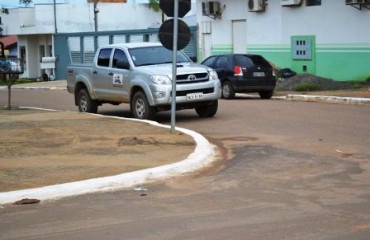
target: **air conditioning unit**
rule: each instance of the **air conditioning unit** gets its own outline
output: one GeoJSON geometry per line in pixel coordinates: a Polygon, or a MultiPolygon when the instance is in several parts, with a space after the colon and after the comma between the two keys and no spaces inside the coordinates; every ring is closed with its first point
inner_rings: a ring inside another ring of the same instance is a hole
{"type": "Polygon", "coordinates": [[[281,0],[281,5],[284,6],[298,6],[302,4],[302,0],[281,0]]]}
{"type": "Polygon", "coordinates": [[[265,0],[248,0],[248,11],[251,12],[261,12],[265,11],[265,0]]]}
{"type": "Polygon", "coordinates": [[[202,10],[203,16],[220,16],[221,14],[220,3],[215,1],[210,1],[206,2],[202,2],[202,10]]]}
{"type": "Polygon", "coordinates": [[[370,0],[346,0],[346,5],[359,4],[370,4],[370,0]]]}

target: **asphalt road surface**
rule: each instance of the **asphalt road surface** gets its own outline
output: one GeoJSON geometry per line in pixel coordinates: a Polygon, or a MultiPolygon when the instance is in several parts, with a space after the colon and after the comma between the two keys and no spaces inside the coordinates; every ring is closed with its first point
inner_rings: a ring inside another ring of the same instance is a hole
{"type": "MultiPolygon", "coordinates": [[[[129,189],[108,193],[86,195],[38,204],[17,206],[9,205],[0,207],[0,239],[213,239],[324,239],[349,240],[370,239],[370,107],[366,106],[300,102],[291,102],[279,100],[261,100],[257,98],[239,98],[231,101],[220,100],[219,111],[213,119],[200,119],[193,110],[178,111],[176,125],[194,130],[202,134],[218,147],[218,161],[213,167],[190,175],[145,185],[146,191],[140,192],[129,189]]],[[[76,111],[71,94],[61,90],[13,90],[13,105],[29,106],[76,111]]],[[[112,106],[107,105],[99,109],[101,114],[131,117],[128,105],[112,106]]],[[[170,124],[170,112],[158,114],[157,122],[170,124]]],[[[6,91],[0,91],[0,105],[6,105],[6,91]]]]}

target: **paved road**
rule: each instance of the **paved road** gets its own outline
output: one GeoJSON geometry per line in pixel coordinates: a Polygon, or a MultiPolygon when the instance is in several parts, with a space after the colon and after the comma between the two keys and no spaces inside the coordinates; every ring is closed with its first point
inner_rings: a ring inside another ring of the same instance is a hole
{"type": "MultiPolygon", "coordinates": [[[[192,110],[177,113],[177,125],[200,132],[219,147],[219,162],[213,167],[197,173],[163,182],[157,182],[144,186],[147,190],[144,195],[131,189],[110,193],[86,195],[37,205],[9,206],[0,209],[0,239],[301,239],[370,239],[370,127],[368,122],[370,118],[369,106],[344,105],[241,98],[231,101],[221,100],[219,113],[212,119],[199,119],[192,110]]],[[[72,101],[72,96],[64,91],[32,90],[14,90],[13,95],[13,104],[68,110],[76,110],[72,101]]],[[[129,117],[128,105],[102,107],[99,113],[129,117]]],[[[157,121],[169,124],[169,113],[160,113],[157,121]]],[[[0,103],[4,104],[5,92],[0,91],[0,103]]]]}

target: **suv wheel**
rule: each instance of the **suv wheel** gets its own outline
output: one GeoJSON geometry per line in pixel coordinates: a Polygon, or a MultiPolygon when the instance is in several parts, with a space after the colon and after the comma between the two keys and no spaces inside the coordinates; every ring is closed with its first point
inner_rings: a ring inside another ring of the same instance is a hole
{"type": "Polygon", "coordinates": [[[153,119],[156,112],[156,110],[154,107],[150,106],[147,99],[145,95],[142,91],[139,91],[134,94],[131,104],[131,110],[134,116],[134,118],[141,119],[153,119]]]}
{"type": "Polygon", "coordinates": [[[233,88],[231,83],[228,81],[227,81],[223,83],[222,88],[222,97],[226,99],[231,99],[235,97],[235,92],[233,88]]]}
{"type": "Polygon", "coordinates": [[[98,105],[96,101],[91,99],[87,90],[88,89],[81,89],[78,94],[78,104],[79,112],[97,113],[98,105]]]}
{"type": "Polygon", "coordinates": [[[265,91],[263,92],[259,92],[260,97],[263,99],[270,99],[273,95],[273,91],[265,91]]]}
{"type": "Polygon", "coordinates": [[[202,106],[196,107],[195,110],[200,117],[205,118],[213,117],[216,113],[218,109],[218,101],[215,101],[210,104],[209,104],[202,106]]]}

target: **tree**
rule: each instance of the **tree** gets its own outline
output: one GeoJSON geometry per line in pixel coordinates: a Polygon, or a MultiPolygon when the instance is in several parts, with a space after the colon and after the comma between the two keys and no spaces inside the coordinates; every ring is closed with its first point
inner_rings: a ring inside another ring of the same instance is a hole
{"type": "MultiPolygon", "coordinates": [[[[149,8],[156,12],[157,12],[161,11],[159,1],[161,0],[149,0],[149,8]]],[[[162,22],[164,22],[165,17],[163,11],[162,14],[162,22]]]]}
{"type": "Polygon", "coordinates": [[[159,0],[149,0],[149,8],[155,11],[156,12],[160,11],[159,0]]]}

